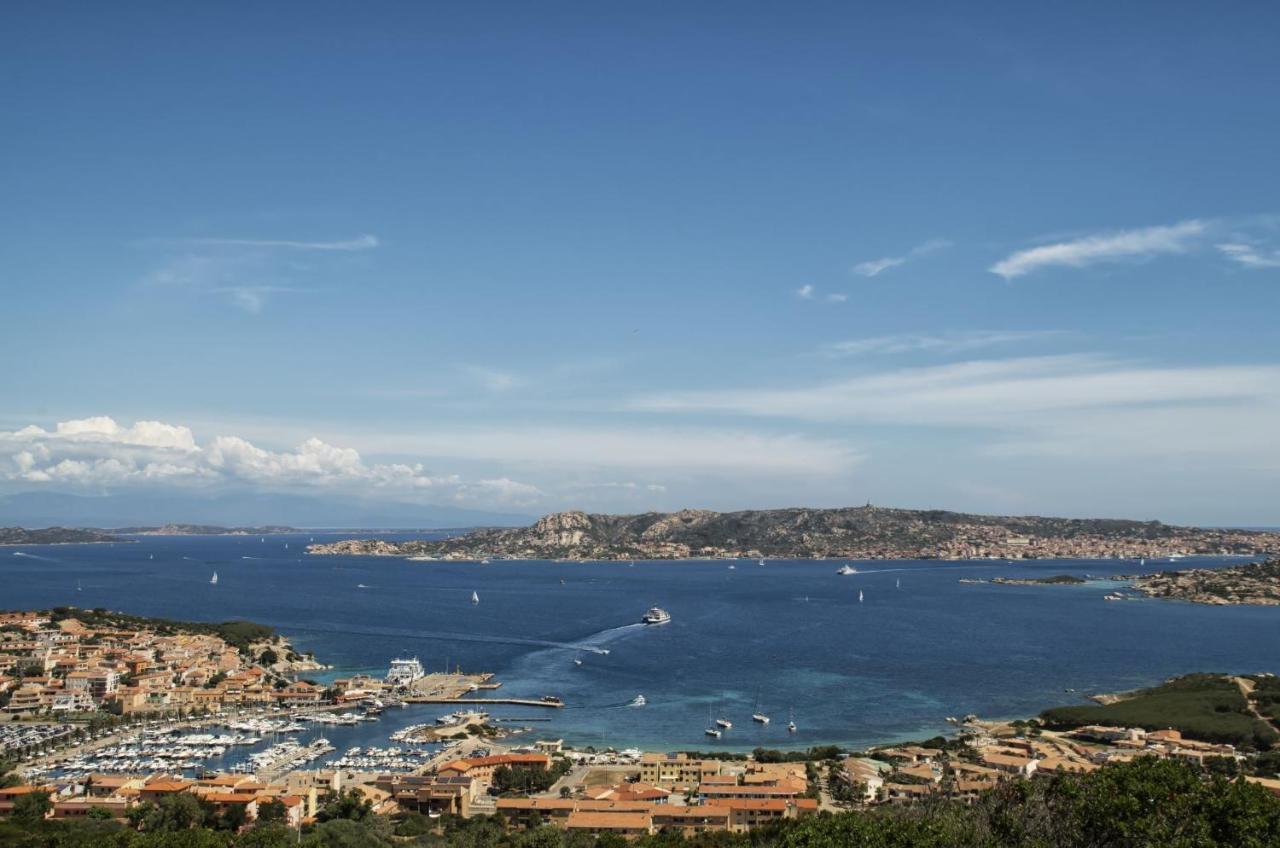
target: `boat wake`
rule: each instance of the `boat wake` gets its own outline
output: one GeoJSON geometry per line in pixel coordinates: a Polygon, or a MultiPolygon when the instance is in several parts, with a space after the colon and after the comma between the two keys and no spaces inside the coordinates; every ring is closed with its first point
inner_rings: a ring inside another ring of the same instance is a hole
{"type": "Polygon", "coordinates": [[[60,561],[54,558],[18,551],[16,551],[11,554],[16,557],[17,557],[47,562],[58,562],[60,561]]]}
{"type": "Polygon", "coordinates": [[[413,639],[502,644],[524,645],[543,648],[555,648],[589,652],[601,655],[608,655],[609,649],[578,642],[560,642],[556,641],[438,631],[424,631],[377,627],[359,628],[325,628],[301,625],[282,624],[278,627],[284,631],[290,631],[363,636],[386,636],[413,639]]]}

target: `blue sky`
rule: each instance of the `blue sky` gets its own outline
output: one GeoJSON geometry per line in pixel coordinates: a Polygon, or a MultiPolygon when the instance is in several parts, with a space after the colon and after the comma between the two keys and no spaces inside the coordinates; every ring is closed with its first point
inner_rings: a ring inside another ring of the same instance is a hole
{"type": "Polygon", "coordinates": [[[534,513],[569,507],[608,510],[877,504],[1278,525],[1274,494],[1280,473],[1280,178],[1278,7],[1140,3],[1061,6],[920,4],[499,4],[454,8],[384,4],[82,4],[20,4],[0,34],[5,131],[0,142],[0,280],[7,319],[0,343],[0,491],[312,490],[534,513]]]}

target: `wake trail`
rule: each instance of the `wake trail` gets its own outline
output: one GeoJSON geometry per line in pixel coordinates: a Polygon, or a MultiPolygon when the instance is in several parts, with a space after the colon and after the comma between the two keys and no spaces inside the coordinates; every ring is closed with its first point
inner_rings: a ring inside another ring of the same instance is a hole
{"type": "Polygon", "coordinates": [[[16,557],[31,559],[47,562],[60,562],[60,560],[54,558],[18,551],[16,551],[11,554],[16,557]]]}
{"type": "Polygon", "coordinates": [[[438,631],[423,631],[376,627],[360,628],[330,628],[299,626],[280,624],[280,630],[345,635],[387,636],[414,639],[521,645],[543,648],[552,648],[584,651],[602,655],[608,654],[608,650],[579,642],[563,642],[522,638],[438,631]]]}

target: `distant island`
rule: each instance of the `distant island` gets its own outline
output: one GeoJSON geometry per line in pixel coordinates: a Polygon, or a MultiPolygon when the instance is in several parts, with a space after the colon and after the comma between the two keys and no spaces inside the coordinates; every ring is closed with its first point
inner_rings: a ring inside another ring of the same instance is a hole
{"type": "Polygon", "coordinates": [[[1136,591],[1153,598],[1217,605],[1280,605],[1280,558],[1267,561],[1214,569],[1191,569],[1125,577],[1136,591]]]}
{"type": "Polygon", "coordinates": [[[29,529],[18,527],[0,527],[0,545],[74,544],[114,542],[125,541],[114,535],[98,530],[52,527],[41,529],[29,529]]]}
{"type": "Polygon", "coordinates": [[[1037,586],[1038,585],[1081,585],[1087,582],[1084,578],[1071,575],[1056,575],[1044,577],[1014,578],[1008,577],[996,577],[989,580],[968,580],[963,582],[978,583],[986,583],[1000,585],[1037,586]]]}
{"type": "Polygon", "coordinates": [[[275,525],[242,527],[229,527],[200,524],[168,524],[157,527],[129,527],[115,528],[112,532],[131,535],[180,536],[189,535],[266,535],[303,532],[295,528],[275,525]]]}
{"type": "Polygon", "coordinates": [[[452,560],[477,560],[486,558],[594,560],[729,558],[965,559],[982,557],[1009,559],[1064,558],[1149,558],[1197,554],[1251,554],[1280,550],[1280,534],[1257,531],[1177,527],[1156,521],[1051,518],[1034,516],[987,516],[932,510],[912,510],[869,506],[818,510],[800,508],[722,513],[700,510],[634,515],[603,515],[574,511],[549,514],[527,528],[482,529],[448,539],[395,542],[373,539],[355,539],[309,546],[308,553],[402,556],[452,560]]]}

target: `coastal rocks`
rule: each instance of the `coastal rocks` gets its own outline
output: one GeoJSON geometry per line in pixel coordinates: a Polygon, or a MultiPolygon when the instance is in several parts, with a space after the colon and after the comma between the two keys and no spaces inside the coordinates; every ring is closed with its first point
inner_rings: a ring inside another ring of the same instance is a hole
{"type": "Polygon", "coordinates": [[[1134,590],[1153,598],[1175,600],[1212,605],[1280,605],[1280,560],[1269,561],[1217,569],[1193,569],[1129,576],[1134,590]]]}
{"type": "Polygon", "coordinates": [[[546,515],[539,519],[532,528],[532,534],[538,542],[545,546],[560,547],[575,547],[582,544],[585,536],[592,528],[592,522],[585,512],[571,511],[546,515]]]}

